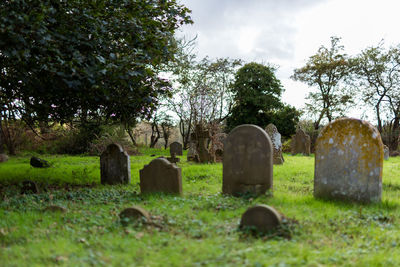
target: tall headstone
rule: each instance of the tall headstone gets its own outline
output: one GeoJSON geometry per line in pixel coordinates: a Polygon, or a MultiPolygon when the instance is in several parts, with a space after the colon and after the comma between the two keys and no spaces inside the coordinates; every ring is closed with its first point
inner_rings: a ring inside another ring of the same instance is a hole
{"type": "Polygon", "coordinates": [[[173,154],[176,155],[183,155],[182,146],[182,144],[178,142],[174,142],[170,144],[170,155],[173,156],[173,154]]]}
{"type": "Polygon", "coordinates": [[[282,153],[282,148],[281,135],[278,131],[277,127],[273,124],[269,123],[265,129],[271,140],[273,148],[273,164],[278,165],[283,164],[284,160],[282,153]]]}
{"type": "Polygon", "coordinates": [[[389,160],[390,152],[389,147],[385,145],[384,146],[384,160],[389,160]]]}
{"type": "Polygon", "coordinates": [[[297,129],[295,136],[292,139],[292,155],[299,154],[308,155],[306,156],[310,155],[310,151],[311,141],[310,136],[306,134],[301,128],[297,129]]]}
{"type": "Polygon", "coordinates": [[[140,183],[141,193],[151,193],[158,192],[163,193],[182,194],[182,182],[181,169],[174,164],[170,163],[167,159],[163,158],[157,158],[152,161],[141,170],[140,171],[140,183]]]}
{"type": "Polygon", "coordinates": [[[107,146],[105,151],[101,154],[100,158],[101,180],[101,184],[108,184],[112,185],[117,184],[126,184],[130,183],[130,164],[129,155],[124,151],[120,145],[116,144],[111,144],[107,146]]]}
{"type": "Polygon", "coordinates": [[[335,121],[323,128],[316,141],[315,160],[314,195],[316,197],[347,200],[362,202],[377,202],[381,200],[382,182],[383,154],[383,144],[379,133],[375,127],[365,121],[351,118],[343,118],[335,121]]]}
{"type": "Polygon", "coordinates": [[[268,190],[272,190],[273,182],[273,157],[272,144],[266,132],[261,128],[255,125],[246,124],[238,126],[232,130],[225,141],[224,146],[223,171],[223,185],[222,190],[224,194],[238,195],[249,192],[256,194],[263,194],[268,190]]]}
{"type": "Polygon", "coordinates": [[[197,124],[195,128],[195,133],[197,141],[197,150],[200,164],[201,163],[213,162],[215,161],[213,158],[214,155],[211,155],[208,148],[208,143],[210,136],[210,132],[206,129],[204,129],[203,125],[199,124],[197,124]]]}

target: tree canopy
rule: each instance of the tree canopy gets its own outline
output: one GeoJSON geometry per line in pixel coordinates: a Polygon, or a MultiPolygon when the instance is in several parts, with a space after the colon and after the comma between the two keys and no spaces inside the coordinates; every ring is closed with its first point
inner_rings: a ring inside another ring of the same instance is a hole
{"type": "Polygon", "coordinates": [[[275,69],[271,66],[267,66],[253,62],[245,65],[237,71],[234,83],[232,87],[234,103],[231,114],[227,120],[228,131],[241,124],[254,124],[264,128],[268,123],[281,124],[282,119],[288,119],[285,123],[286,125],[283,135],[288,136],[294,132],[296,123],[298,122],[299,114],[293,107],[287,106],[281,102],[281,96],[284,91],[280,81],[276,77],[274,73],[275,69]]]}
{"type": "Polygon", "coordinates": [[[97,0],[84,1],[78,0],[49,0],[41,1],[13,0],[15,1],[0,1],[0,92],[1,108],[9,111],[18,112],[22,118],[29,120],[40,119],[45,120],[49,119],[64,122],[72,119],[77,116],[101,116],[127,122],[140,116],[147,116],[156,103],[159,95],[169,94],[169,83],[158,76],[159,66],[173,60],[175,51],[174,32],[181,24],[191,23],[188,9],[174,0],[129,0],[125,1],[97,0]]]}

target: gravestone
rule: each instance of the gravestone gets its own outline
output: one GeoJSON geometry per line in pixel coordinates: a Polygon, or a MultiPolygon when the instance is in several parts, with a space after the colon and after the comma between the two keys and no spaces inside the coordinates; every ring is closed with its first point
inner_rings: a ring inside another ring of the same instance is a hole
{"type": "Polygon", "coordinates": [[[129,224],[131,222],[136,222],[141,221],[146,222],[150,222],[150,214],[145,210],[140,207],[136,206],[135,206],[124,209],[119,215],[120,219],[122,224],[125,225],[129,224]]]}
{"type": "Polygon", "coordinates": [[[191,142],[190,141],[187,155],[187,161],[193,161],[198,162],[199,160],[198,151],[197,153],[196,144],[197,143],[191,142]]]}
{"type": "Polygon", "coordinates": [[[101,154],[100,158],[101,180],[101,184],[108,184],[112,185],[117,184],[129,184],[131,175],[130,174],[130,164],[129,155],[124,151],[120,145],[116,144],[111,144],[107,146],[105,151],[101,154]]]}
{"type": "Polygon", "coordinates": [[[238,195],[246,193],[263,194],[268,190],[272,190],[273,180],[273,164],[272,160],[273,156],[271,141],[266,132],[261,128],[255,125],[246,124],[238,126],[232,130],[225,141],[224,146],[223,171],[223,183],[222,190],[224,194],[238,195]]]}
{"type": "Polygon", "coordinates": [[[259,233],[267,233],[271,231],[275,230],[280,226],[282,222],[282,218],[280,214],[272,207],[265,205],[258,205],[251,207],[245,211],[245,212],[242,216],[239,228],[243,230],[247,228],[248,229],[255,230],[259,233]]]}
{"type": "Polygon", "coordinates": [[[9,159],[8,156],[5,154],[0,154],[0,163],[3,162],[9,161],[7,160],[9,159]]]}
{"type": "Polygon", "coordinates": [[[315,160],[314,195],[316,197],[346,200],[361,202],[377,202],[381,200],[382,182],[383,154],[383,145],[380,134],[374,126],[365,121],[351,118],[343,118],[332,122],[323,128],[316,141],[315,160]]]}
{"type": "Polygon", "coordinates": [[[171,157],[174,153],[174,155],[178,155],[182,156],[183,154],[182,148],[182,144],[178,142],[174,142],[170,144],[170,153],[171,157]]]}
{"type": "Polygon", "coordinates": [[[281,135],[275,125],[271,123],[270,125],[269,123],[265,129],[271,140],[273,148],[273,164],[278,165],[283,164],[284,161],[282,153],[282,148],[281,135]]]}
{"type": "Polygon", "coordinates": [[[50,167],[50,164],[46,160],[36,157],[32,156],[30,160],[30,164],[32,167],[39,168],[46,168],[50,167]]]}
{"type": "Polygon", "coordinates": [[[310,151],[311,141],[310,136],[306,134],[301,128],[297,129],[295,136],[292,139],[292,155],[299,154],[308,155],[306,156],[310,155],[310,151]]]}
{"type": "Polygon", "coordinates": [[[206,129],[204,129],[202,125],[198,124],[195,128],[195,133],[197,140],[197,150],[198,154],[199,162],[202,163],[214,162],[213,155],[211,155],[208,149],[208,141],[210,137],[210,132],[206,129]]]}
{"type": "Polygon", "coordinates": [[[384,160],[389,160],[389,157],[390,151],[388,146],[384,145],[384,160]]]}
{"type": "Polygon", "coordinates": [[[182,184],[181,169],[174,164],[170,163],[167,159],[163,158],[157,158],[152,161],[141,170],[140,171],[140,183],[141,193],[149,193],[158,192],[163,193],[182,194],[182,184]]]}

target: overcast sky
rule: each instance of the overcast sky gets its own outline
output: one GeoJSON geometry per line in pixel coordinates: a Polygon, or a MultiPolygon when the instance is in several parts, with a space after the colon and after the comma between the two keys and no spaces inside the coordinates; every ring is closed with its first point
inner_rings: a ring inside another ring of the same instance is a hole
{"type": "Polygon", "coordinates": [[[351,55],[359,52],[369,46],[378,44],[383,38],[386,45],[394,45],[400,43],[400,1],[396,0],[233,0],[181,0],[180,2],[192,10],[193,25],[183,27],[181,33],[189,38],[197,35],[198,56],[203,57],[207,55],[213,58],[221,57],[238,58],[248,62],[271,63],[279,66],[277,76],[281,81],[285,89],[283,101],[299,108],[303,107],[305,97],[310,90],[307,86],[299,82],[295,82],[290,79],[294,69],[302,67],[310,56],[316,53],[321,45],[329,46],[331,36],[337,36],[342,38],[341,44],[345,46],[346,53],[351,55]]]}

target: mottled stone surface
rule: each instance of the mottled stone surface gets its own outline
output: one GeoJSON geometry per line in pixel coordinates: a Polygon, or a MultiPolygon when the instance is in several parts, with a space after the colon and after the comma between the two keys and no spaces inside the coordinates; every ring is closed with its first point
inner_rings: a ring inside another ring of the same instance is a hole
{"type": "Polygon", "coordinates": [[[388,146],[384,145],[384,160],[389,160],[390,151],[388,146]]]}
{"type": "Polygon", "coordinates": [[[182,144],[178,142],[174,142],[170,144],[170,154],[171,156],[176,155],[183,155],[183,151],[182,144]]]}
{"type": "Polygon", "coordinates": [[[149,193],[158,192],[163,193],[182,194],[182,182],[181,169],[174,164],[170,163],[167,159],[163,158],[157,158],[152,161],[141,170],[140,171],[140,183],[141,193],[149,193]]]}
{"type": "Polygon", "coordinates": [[[273,155],[271,142],[266,132],[261,128],[255,125],[247,125],[238,126],[232,130],[225,141],[224,146],[223,171],[223,184],[222,191],[226,194],[239,195],[248,192],[256,194],[263,194],[268,190],[272,190],[273,182],[273,165],[272,161],[273,155]]]}
{"type": "Polygon", "coordinates": [[[134,207],[130,207],[123,210],[119,215],[121,222],[121,223],[125,225],[130,223],[131,222],[136,222],[141,220],[146,222],[150,222],[150,215],[147,211],[142,208],[137,206],[132,206],[134,207]]]}
{"type": "Polygon", "coordinates": [[[310,155],[310,151],[311,141],[310,136],[305,133],[304,130],[303,130],[299,128],[296,132],[292,139],[292,155],[299,154],[308,155],[306,156],[310,155]]]}
{"type": "Polygon", "coordinates": [[[101,184],[108,184],[112,185],[117,184],[126,184],[130,183],[130,164],[129,155],[124,151],[120,145],[116,144],[110,144],[106,149],[101,155],[100,158],[101,180],[101,184]]]}
{"type": "Polygon", "coordinates": [[[377,202],[381,200],[382,182],[383,154],[383,146],[380,135],[376,128],[367,122],[361,120],[349,118],[343,118],[335,121],[327,125],[318,136],[316,144],[315,159],[314,195],[317,197],[346,200],[361,202],[377,202]]]}
{"type": "Polygon", "coordinates": [[[7,160],[9,159],[8,156],[5,154],[0,154],[0,163],[3,162],[9,161],[7,160]]]}
{"type": "Polygon", "coordinates": [[[278,131],[277,127],[273,124],[271,123],[270,125],[269,123],[265,129],[271,140],[273,149],[273,164],[278,165],[283,164],[284,160],[282,153],[282,148],[281,135],[278,131]]]}
{"type": "Polygon", "coordinates": [[[278,229],[276,228],[281,225],[282,221],[281,215],[272,207],[265,205],[257,205],[246,210],[246,212],[242,216],[240,224],[240,229],[246,229],[244,228],[253,229],[258,232],[265,233],[278,229]]]}

